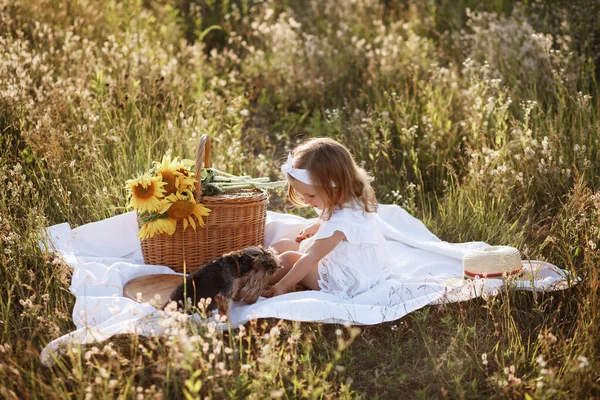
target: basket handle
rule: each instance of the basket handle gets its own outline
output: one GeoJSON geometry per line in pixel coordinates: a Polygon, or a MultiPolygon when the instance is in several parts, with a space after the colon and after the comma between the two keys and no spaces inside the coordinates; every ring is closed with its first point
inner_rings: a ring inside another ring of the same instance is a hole
{"type": "Polygon", "coordinates": [[[196,202],[199,203],[202,191],[201,180],[201,175],[203,167],[210,168],[210,142],[207,134],[203,134],[200,139],[199,146],[197,151],[196,160],[196,178],[198,182],[196,186],[195,197],[196,202]]]}

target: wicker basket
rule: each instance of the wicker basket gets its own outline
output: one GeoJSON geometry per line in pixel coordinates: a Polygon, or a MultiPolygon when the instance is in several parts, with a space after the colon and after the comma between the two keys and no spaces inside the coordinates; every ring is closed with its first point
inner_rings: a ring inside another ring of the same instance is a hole
{"type": "Polygon", "coordinates": [[[192,272],[207,262],[228,252],[263,243],[267,210],[268,196],[266,191],[261,189],[244,189],[229,191],[224,195],[201,196],[201,173],[203,166],[210,167],[210,145],[207,134],[201,137],[196,159],[196,171],[198,182],[195,193],[196,202],[203,204],[211,210],[210,216],[204,217],[205,227],[197,226],[196,231],[189,226],[184,232],[182,221],[178,222],[176,231],[173,235],[159,234],[141,241],[141,246],[145,264],[168,266],[177,272],[184,272],[184,263],[186,272],[192,272]]]}

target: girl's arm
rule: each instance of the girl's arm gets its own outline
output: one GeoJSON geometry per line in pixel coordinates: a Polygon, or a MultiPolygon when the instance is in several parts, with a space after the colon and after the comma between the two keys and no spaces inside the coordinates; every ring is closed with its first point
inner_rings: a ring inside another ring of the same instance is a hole
{"type": "Polygon", "coordinates": [[[305,239],[309,238],[316,234],[320,227],[321,221],[319,218],[315,223],[309,226],[304,229],[297,235],[296,240],[299,243],[305,239]]]}
{"type": "Polygon", "coordinates": [[[344,233],[340,231],[336,231],[332,236],[325,238],[315,240],[313,244],[308,248],[306,253],[297,261],[291,269],[273,288],[273,294],[275,295],[285,293],[304,278],[309,272],[311,268],[315,268],[321,258],[322,258],[333,250],[345,237],[344,233]]]}

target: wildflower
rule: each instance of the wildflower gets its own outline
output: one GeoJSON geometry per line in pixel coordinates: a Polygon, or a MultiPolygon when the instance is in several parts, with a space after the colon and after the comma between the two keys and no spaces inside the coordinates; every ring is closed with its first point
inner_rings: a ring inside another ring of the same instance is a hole
{"type": "Polygon", "coordinates": [[[484,365],[488,365],[487,355],[488,354],[484,353],[481,356],[483,366],[484,365]]]}
{"type": "Polygon", "coordinates": [[[541,389],[542,389],[544,385],[543,381],[539,380],[536,384],[536,388],[541,389]]]}
{"type": "Polygon", "coordinates": [[[580,356],[576,359],[579,361],[579,368],[582,369],[583,369],[589,366],[590,364],[588,360],[585,356],[580,356]]]}
{"type": "Polygon", "coordinates": [[[539,364],[538,365],[542,367],[542,368],[546,366],[546,363],[544,359],[543,355],[539,355],[536,359],[535,361],[539,364]]]}
{"type": "Polygon", "coordinates": [[[251,365],[249,364],[243,364],[240,368],[241,372],[247,372],[251,369],[251,365]]]}

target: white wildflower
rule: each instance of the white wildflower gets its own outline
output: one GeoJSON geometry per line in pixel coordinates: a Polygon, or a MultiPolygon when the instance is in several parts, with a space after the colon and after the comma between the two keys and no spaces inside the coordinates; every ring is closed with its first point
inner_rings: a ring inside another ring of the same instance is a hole
{"type": "Polygon", "coordinates": [[[582,369],[583,369],[589,366],[590,364],[588,360],[585,356],[580,356],[576,359],[579,361],[579,368],[582,369]]]}
{"type": "Polygon", "coordinates": [[[539,366],[543,368],[544,367],[547,365],[545,360],[544,359],[543,355],[539,355],[536,359],[535,361],[537,362],[539,366]]]}

